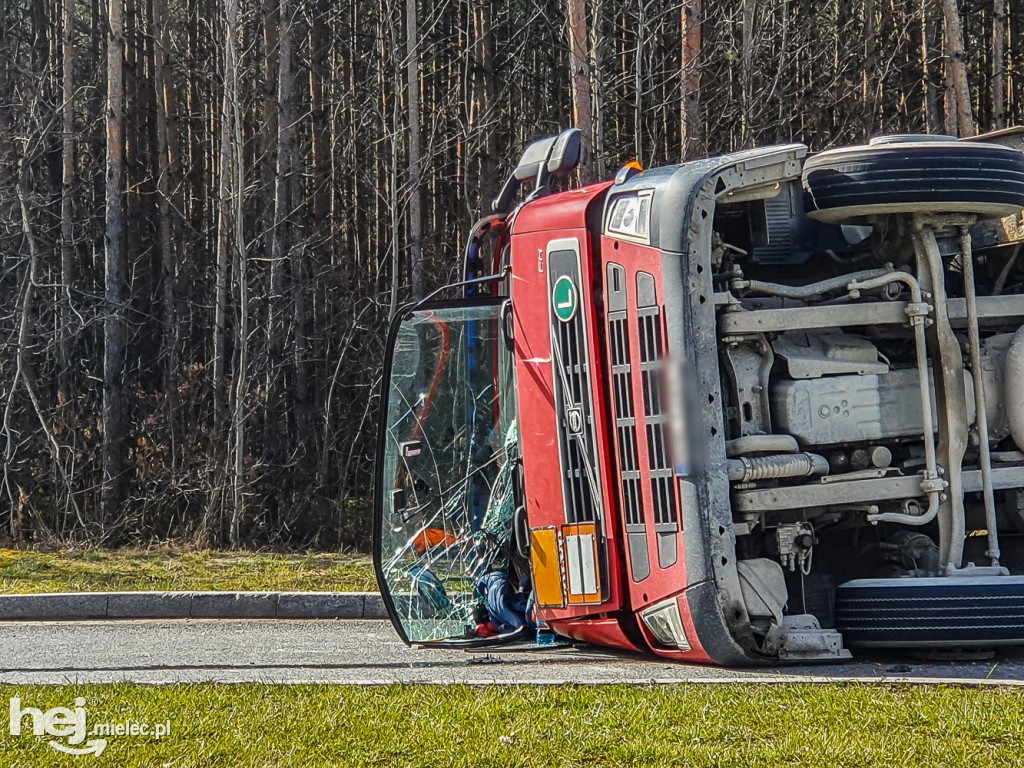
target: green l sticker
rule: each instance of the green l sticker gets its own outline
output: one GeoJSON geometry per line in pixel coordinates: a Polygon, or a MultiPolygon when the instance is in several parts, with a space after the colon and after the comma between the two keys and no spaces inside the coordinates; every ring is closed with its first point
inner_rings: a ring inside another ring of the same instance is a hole
{"type": "Polygon", "coordinates": [[[554,311],[557,318],[564,323],[570,322],[575,316],[578,304],[578,294],[576,286],[569,276],[563,275],[556,280],[552,296],[554,311]]]}

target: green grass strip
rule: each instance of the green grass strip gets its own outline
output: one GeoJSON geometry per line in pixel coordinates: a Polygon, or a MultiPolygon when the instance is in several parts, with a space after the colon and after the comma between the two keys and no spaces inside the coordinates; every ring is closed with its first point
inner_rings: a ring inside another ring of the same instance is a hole
{"type": "Polygon", "coordinates": [[[88,697],[88,723],[126,720],[172,723],[167,738],[113,737],[101,758],[62,756],[34,736],[11,737],[0,721],[0,752],[7,766],[94,765],[235,768],[274,766],[548,766],[592,768],[596,766],[888,766],[918,768],[1021,766],[1024,759],[1024,693],[1016,689],[956,686],[800,685],[713,685],[573,687],[390,686],[386,687],[219,685],[140,686],[123,684],[106,686],[0,686],[0,711],[11,696],[20,695],[24,707],[72,706],[75,695],[88,697]]]}

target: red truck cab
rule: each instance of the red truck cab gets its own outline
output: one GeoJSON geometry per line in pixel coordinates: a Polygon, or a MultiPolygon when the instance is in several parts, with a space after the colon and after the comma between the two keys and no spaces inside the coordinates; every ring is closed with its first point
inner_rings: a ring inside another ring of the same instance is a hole
{"type": "MultiPolygon", "coordinates": [[[[571,172],[579,156],[577,131],[531,144],[489,216],[472,230],[460,299],[419,302],[400,310],[391,329],[380,420],[374,555],[382,594],[395,628],[407,643],[476,645],[525,639],[536,621],[573,640],[697,662],[727,665],[848,658],[840,632],[867,645],[970,645],[1024,642],[1017,619],[1024,608],[1024,578],[1002,565],[961,568],[955,524],[958,512],[936,485],[951,478],[1024,509],[1024,459],[1008,449],[1023,438],[999,427],[987,441],[1006,465],[948,451],[957,424],[938,424],[938,454],[920,396],[949,411],[957,399],[933,384],[951,354],[940,337],[915,336],[914,312],[942,314],[916,297],[938,293],[944,261],[929,273],[927,233],[920,236],[919,267],[856,270],[846,265],[867,257],[865,229],[896,251],[885,217],[923,210],[921,202],[865,203],[814,199],[803,144],[769,147],[646,171],[626,166],[614,180],[552,194],[551,179],[571,172]],[[978,634],[975,618],[935,629],[933,601],[964,599],[1000,594],[992,629],[978,634]],[[886,421],[846,405],[863,390],[878,402],[912,403],[886,421]],[[912,636],[883,612],[892,595],[923,616],[912,636]],[[495,608],[488,574],[497,572],[503,596],[495,608]],[[857,330],[876,322],[892,326],[888,335],[857,330]],[[521,186],[536,181],[524,203],[513,204],[521,186]],[[877,539],[877,552],[864,553],[864,531],[877,539]],[[507,604],[525,623],[500,619],[507,604]],[[856,215],[860,228],[840,224],[856,215]],[[786,285],[764,279],[783,274],[786,285]]],[[[1024,307],[1017,298],[981,298],[987,329],[978,354],[1004,355],[1006,376],[1012,376],[1024,307]]],[[[960,216],[994,216],[1024,205],[1024,156],[1021,187],[980,203],[966,195],[940,204],[960,216]]],[[[978,378],[961,419],[978,422],[978,378]]],[[[1005,384],[1007,410],[1019,409],[1013,384],[1005,384]]],[[[971,321],[971,294],[965,296],[964,319],[971,321]]],[[[884,148],[869,155],[892,163],[884,148]]]]}

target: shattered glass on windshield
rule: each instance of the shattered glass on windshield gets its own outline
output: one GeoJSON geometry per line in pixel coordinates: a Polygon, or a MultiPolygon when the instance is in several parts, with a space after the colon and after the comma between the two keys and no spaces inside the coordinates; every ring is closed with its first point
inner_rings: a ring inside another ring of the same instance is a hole
{"type": "Polygon", "coordinates": [[[513,572],[514,470],[519,451],[512,402],[503,401],[511,392],[511,363],[501,337],[498,304],[425,309],[411,313],[398,329],[388,393],[384,465],[384,491],[380,558],[387,587],[409,642],[470,637],[483,625],[497,632],[512,630],[522,623],[524,585],[513,572]],[[507,622],[491,605],[500,590],[516,608],[507,622]]]}

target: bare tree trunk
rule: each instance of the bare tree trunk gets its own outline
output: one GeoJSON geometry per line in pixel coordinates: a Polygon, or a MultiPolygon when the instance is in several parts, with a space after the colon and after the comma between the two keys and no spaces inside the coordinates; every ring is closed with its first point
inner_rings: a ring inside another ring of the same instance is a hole
{"type": "Polygon", "coordinates": [[[975,135],[972,112],[971,99],[966,69],[966,57],[961,18],[956,0],[942,0],[944,19],[948,77],[950,81],[947,85],[947,99],[951,93],[955,96],[956,112],[956,125],[959,137],[967,137],[975,135]]]}
{"type": "MultiPolygon", "coordinates": [[[[483,214],[489,211],[490,202],[497,194],[499,185],[498,172],[498,152],[495,140],[496,134],[496,114],[497,90],[494,57],[494,40],[492,30],[492,0],[473,0],[472,6],[473,18],[473,46],[475,69],[473,80],[474,94],[472,109],[472,126],[479,137],[479,182],[475,191],[479,194],[483,214]]],[[[474,205],[474,212],[481,210],[474,205]]]]}
{"type": "Polygon", "coordinates": [[[115,519],[121,499],[121,476],[123,468],[125,443],[123,404],[123,381],[125,362],[125,285],[127,275],[123,189],[124,175],[124,11],[122,0],[108,0],[106,139],[106,175],[105,192],[106,214],[105,237],[105,304],[104,337],[103,428],[103,478],[101,497],[104,524],[111,524],[115,519]]]}
{"type": "Polygon", "coordinates": [[[755,0],[743,0],[742,9],[742,50],[741,57],[742,97],[741,110],[742,144],[745,148],[750,145],[752,139],[751,128],[753,117],[754,72],[753,68],[754,26],[756,7],[755,0]]]}
{"type": "Polygon", "coordinates": [[[139,0],[123,0],[124,4],[124,124],[124,157],[123,166],[124,180],[123,195],[125,211],[124,248],[127,274],[131,273],[133,293],[140,288],[145,296],[147,273],[136,260],[141,250],[143,224],[142,207],[143,186],[142,129],[145,114],[139,99],[140,64],[142,60],[139,0]]]}
{"type": "MultiPolygon", "coordinates": [[[[204,107],[199,77],[189,77],[186,85],[187,143],[188,149],[185,175],[187,179],[186,203],[183,207],[185,218],[188,226],[198,229],[204,209],[205,188],[203,146],[201,127],[204,107]]],[[[200,22],[202,15],[200,8],[200,0],[186,0],[187,22],[185,26],[186,38],[186,58],[192,62],[201,61],[205,55],[200,40],[200,22]]]]}
{"type": "Polygon", "coordinates": [[[292,152],[294,129],[294,109],[292,63],[292,15],[291,0],[280,0],[278,5],[279,21],[279,42],[277,98],[278,108],[278,124],[274,197],[274,219],[271,261],[271,300],[270,348],[273,365],[284,346],[284,318],[282,303],[285,297],[284,288],[284,273],[285,263],[291,243],[289,221],[290,208],[289,183],[292,170],[292,152]]]}
{"type": "Polygon", "coordinates": [[[293,243],[291,221],[292,202],[290,197],[295,125],[294,83],[292,54],[294,13],[291,0],[278,0],[277,114],[276,159],[273,190],[274,212],[271,242],[267,332],[267,380],[264,447],[273,462],[283,449],[281,421],[284,396],[281,380],[286,351],[286,302],[285,271],[293,243]]]}
{"type": "Polygon", "coordinates": [[[605,47],[607,39],[603,34],[604,0],[592,0],[592,20],[590,32],[590,44],[593,60],[593,133],[594,171],[597,179],[606,178],[605,130],[606,126],[606,100],[605,96],[607,87],[603,77],[605,70],[605,47]]]}
{"type": "MultiPolygon", "coordinates": [[[[241,129],[236,123],[239,95],[238,91],[240,30],[239,21],[239,0],[226,0],[224,7],[224,34],[223,89],[220,113],[218,164],[218,212],[217,227],[213,377],[214,385],[214,439],[217,468],[215,476],[221,477],[233,447],[227,431],[228,400],[227,379],[227,320],[230,265],[242,244],[235,241],[238,225],[234,218],[240,213],[238,199],[242,193],[236,175],[241,159],[241,147],[236,144],[236,135],[241,129]]],[[[219,481],[212,490],[205,528],[208,535],[216,524],[216,510],[223,509],[226,490],[219,481]]],[[[228,533],[230,546],[237,547],[239,542],[239,518],[233,504],[228,533]]]]}
{"type": "MultiPolygon", "coordinates": [[[[239,316],[236,337],[236,366],[233,378],[233,397],[232,430],[234,438],[233,454],[231,532],[234,539],[232,546],[240,545],[240,523],[244,518],[246,481],[245,466],[246,452],[245,409],[248,369],[249,308],[247,262],[246,248],[244,242],[244,228],[242,198],[244,172],[239,158],[236,178],[237,187],[235,216],[236,258],[235,272],[237,276],[239,316]]],[[[236,108],[236,143],[240,159],[242,147],[241,131],[237,121],[241,110],[236,108]]]]}
{"type": "Polygon", "coordinates": [[[422,298],[423,292],[422,235],[421,164],[420,131],[420,71],[417,8],[417,0],[406,0],[407,89],[408,131],[409,211],[409,246],[412,292],[414,298],[422,298]]]}
{"type": "Polygon", "coordinates": [[[921,53],[922,72],[925,95],[926,124],[929,134],[940,134],[943,130],[944,122],[939,103],[939,83],[942,76],[937,65],[938,51],[941,39],[941,27],[937,4],[937,0],[922,0],[921,11],[922,44],[921,53]]]}
{"type": "Polygon", "coordinates": [[[684,0],[682,8],[681,19],[682,45],[681,58],[682,96],[681,158],[685,160],[701,156],[705,153],[703,131],[700,112],[700,60],[703,12],[701,0],[684,0]]]}
{"type": "Polygon", "coordinates": [[[648,37],[646,26],[645,12],[646,8],[644,2],[639,2],[638,7],[638,14],[636,36],[636,48],[634,58],[632,95],[633,99],[633,155],[642,164],[644,157],[644,128],[643,124],[644,106],[643,96],[645,92],[643,67],[644,61],[644,47],[648,37]]]}
{"type": "Polygon", "coordinates": [[[952,63],[948,56],[944,56],[943,66],[944,74],[944,127],[945,133],[952,136],[958,136],[958,99],[952,71],[952,63]]]}
{"type": "Polygon", "coordinates": [[[234,133],[233,118],[234,114],[233,105],[237,98],[237,60],[238,0],[226,0],[224,11],[224,25],[225,49],[223,65],[223,91],[221,100],[218,163],[218,202],[213,353],[213,392],[215,441],[222,446],[226,416],[227,351],[226,346],[227,303],[231,242],[231,220],[233,196],[233,176],[232,145],[234,133]]]}
{"type": "MultiPolygon", "coordinates": [[[[390,109],[391,124],[388,124],[388,94],[386,73],[383,65],[380,70],[378,82],[381,104],[381,121],[383,130],[389,137],[390,161],[388,165],[387,195],[376,195],[378,207],[386,200],[389,225],[387,239],[390,244],[391,281],[389,317],[394,317],[398,304],[398,296],[404,264],[401,257],[399,212],[400,204],[398,187],[399,165],[399,137],[402,131],[401,101],[397,92],[392,94],[390,109]]],[[[380,46],[379,53],[382,62],[387,61],[389,52],[388,40],[391,42],[390,50],[393,70],[392,81],[396,85],[401,82],[401,72],[399,58],[395,53],[400,45],[400,34],[395,25],[395,7],[388,2],[383,17],[387,19],[387,25],[381,20],[379,27],[380,46]]],[[[376,229],[376,238],[379,243],[381,236],[381,227],[376,229]]],[[[381,218],[382,211],[376,215],[381,218]]]]}
{"type": "Polygon", "coordinates": [[[310,36],[310,62],[309,73],[313,167],[313,217],[316,224],[323,225],[328,222],[330,213],[330,158],[328,110],[324,95],[325,70],[329,69],[329,31],[327,25],[327,15],[330,9],[329,0],[316,0],[311,12],[310,36]]]}
{"type": "Polygon", "coordinates": [[[877,75],[876,56],[876,16],[874,0],[864,0],[863,12],[864,58],[862,76],[862,97],[864,112],[864,138],[869,138],[874,129],[877,104],[876,94],[879,86],[877,75]]]}
{"type": "Polygon", "coordinates": [[[263,0],[262,12],[264,47],[264,63],[262,133],[260,145],[261,152],[262,172],[261,184],[263,205],[263,224],[265,235],[264,251],[267,258],[272,258],[273,249],[276,166],[276,146],[278,139],[278,106],[277,102],[279,46],[278,7],[278,0],[263,0]]]}
{"type": "MultiPolygon", "coordinates": [[[[227,0],[225,11],[226,40],[224,70],[224,92],[221,131],[221,204],[218,240],[217,313],[224,311],[217,328],[222,345],[226,345],[226,310],[228,287],[228,262],[233,261],[237,272],[244,267],[244,167],[239,80],[241,33],[239,18],[239,0],[227,0]]],[[[235,455],[231,470],[231,487],[232,499],[229,532],[230,547],[237,548],[241,543],[240,527],[244,506],[244,497],[239,486],[241,482],[239,475],[244,457],[244,434],[242,412],[244,404],[244,380],[246,364],[245,337],[247,322],[246,276],[241,272],[237,276],[242,304],[241,312],[245,315],[235,341],[243,346],[236,353],[238,359],[232,382],[232,425],[234,440],[225,445],[224,456],[235,455]]],[[[224,398],[226,381],[223,377],[217,379],[224,398]]],[[[221,364],[226,364],[226,350],[222,348],[221,364]]]]}
{"type": "Polygon", "coordinates": [[[171,175],[173,164],[177,162],[176,138],[169,124],[174,111],[172,74],[169,62],[170,39],[167,12],[167,0],[153,0],[154,82],[157,158],[158,247],[160,256],[161,312],[162,323],[161,356],[163,363],[163,384],[167,402],[167,415],[171,444],[171,456],[172,466],[177,464],[178,450],[178,365],[176,303],[176,280],[177,264],[171,208],[171,175]]]}
{"type": "Polygon", "coordinates": [[[992,110],[995,129],[1001,129],[1006,127],[1006,101],[1005,88],[1006,70],[1005,47],[1006,21],[1006,0],[993,0],[991,73],[992,79],[992,110]]]}
{"type": "Polygon", "coordinates": [[[73,281],[74,249],[73,198],[75,176],[74,153],[74,87],[73,83],[74,57],[73,37],[74,15],[74,0],[63,0],[62,25],[63,66],[62,77],[62,176],[61,199],[61,266],[58,302],[59,311],[58,326],[59,330],[58,349],[58,402],[62,405],[71,401],[72,318],[70,289],[73,281]]]}
{"type": "Polygon", "coordinates": [[[575,125],[582,132],[582,150],[580,166],[580,177],[583,184],[593,182],[593,125],[590,88],[591,84],[589,61],[586,6],[584,0],[567,0],[567,11],[569,46],[570,80],[573,108],[573,117],[575,125]]]}

